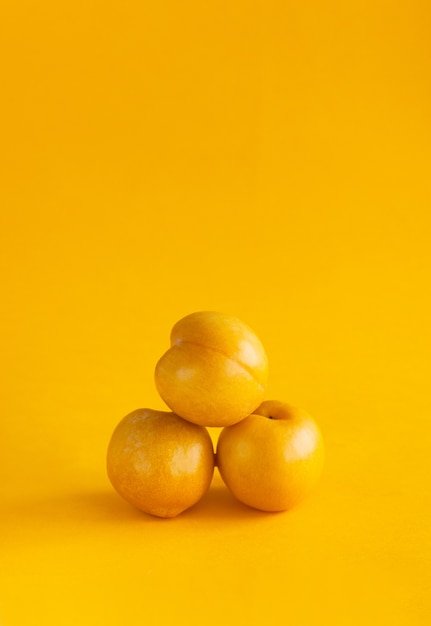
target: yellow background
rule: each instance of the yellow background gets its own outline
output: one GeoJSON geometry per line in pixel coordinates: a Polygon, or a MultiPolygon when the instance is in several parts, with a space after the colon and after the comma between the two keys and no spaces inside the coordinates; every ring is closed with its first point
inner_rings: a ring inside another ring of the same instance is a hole
{"type": "Polygon", "coordinates": [[[1,626],[157,624],[291,624],[296,626],[425,625],[431,620],[430,445],[430,267],[431,46],[428,1],[377,2],[113,1],[2,1],[0,10],[1,116],[1,260],[2,264],[0,478],[0,622],[1,626]],[[162,521],[136,512],[115,494],[105,474],[105,451],[114,426],[126,413],[140,406],[164,408],[153,383],[154,364],[168,346],[171,326],[183,315],[201,309],[221,310],[244,319],[261,337],[270,358],[271,375],[268,396],[305,407],[318,420],[326,439],[327,463],[320,490],[304,504],[285,514],[263,514],[236,503],[216,475],[210,491],[198,505],[174,520],[162,521]]]}

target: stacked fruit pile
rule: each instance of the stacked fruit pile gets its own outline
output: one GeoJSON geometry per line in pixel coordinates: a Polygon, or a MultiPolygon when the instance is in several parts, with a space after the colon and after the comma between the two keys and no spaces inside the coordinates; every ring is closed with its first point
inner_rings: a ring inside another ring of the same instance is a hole
{"type": "Polygon", "coordinates": [[[253,331],[237,318],[219,313],[206,311],[191,314],[177,322],[171,331],[171,347],[160,359],[155,368],[155,382],[160,395],[172,412],[139,409],[124,417],[113,433],[108,449],[107,462],[108,475],[114,487],[123,498],[142,511],[161,517],[174,517],[196,503],[208,489],[216,466],[229,489],[243,503],[263,511],[282,511],[288,509],[306,496],[316,484],[320,476],[323,462],[323,444],[321,434],[314,420],[303,411],[279,401],[263,401],[268,379],[268,360],[262,344],[253,331]],[[207,427],[222,427],[215,454],[207,427]]]}

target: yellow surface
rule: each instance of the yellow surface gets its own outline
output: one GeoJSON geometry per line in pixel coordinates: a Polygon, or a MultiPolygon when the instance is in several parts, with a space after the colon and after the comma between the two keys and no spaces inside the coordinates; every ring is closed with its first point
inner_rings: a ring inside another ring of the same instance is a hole
{"type": "Polygon", "coordinates": [[[291,624],[296,626],[429,625],[431,617],[430,392],[430,184],[431,128],[429,2],[185,2],[4,0],[0,6],[1,120],[0,177],[2,296],[1,310],[0,539],[0,623],[4,626],[82,626],[130,624],[291,624]],[[170,328],[181,316],[199,309],[221,310],[240,317],[256,331],[267,349],[270,365],[269,397],[305,407],[317,420],[326,439],[326,469],[319,493],[293,511],[275,515],[255,512],[235,502],[216,475],[208,495],[194,508],[174,520],[158,520],[136,512],[115,494],[105,474],[105,453],[112,431],[123,415],[140,406],[164,409],[153,382],[154,364],[168,347],[170,328]]]}

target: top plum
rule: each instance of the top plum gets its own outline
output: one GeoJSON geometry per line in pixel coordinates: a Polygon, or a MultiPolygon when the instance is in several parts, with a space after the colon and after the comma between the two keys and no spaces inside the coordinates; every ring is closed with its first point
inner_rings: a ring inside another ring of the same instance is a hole
{"type": "Polygon", "coordinates": [[[252,413],[262,401],[266,388],[268,376],[268,360],[262,344],[254,332],[238,318],[217,312],[203,311],[190,314],[177,322],[171,332],[171,347],[158,361],[155,371],[155,381],[159,394],[172,411],[193,423],[205,426],[223,427],[237,423],[252,413]]]}

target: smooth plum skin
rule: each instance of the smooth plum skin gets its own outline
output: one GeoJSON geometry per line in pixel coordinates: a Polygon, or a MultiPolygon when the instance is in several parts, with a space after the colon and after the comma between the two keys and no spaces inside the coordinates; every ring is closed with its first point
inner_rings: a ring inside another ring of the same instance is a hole
{"type": "Polygon", "coordinates": [[[315,488],[319,481],[322,471],[324,459],[324,448],[322,435],[316,423],[307,413],[281,402],[266,401],[251,415],[239,423],[223,429],[219,437],[217,448],[217,466],[225,483],[238,500],[256,509],[275,512],[288,510],[306,498],[315,488]]]}
{"type": "Polygon", "coordinates": [[[266,389],[268,374],[268,363],[265,351],[260,341],[252,330],[237,318],[214,312],[199,312],[187,316],[175,324],[171,333],[171,347],[160,359],[155,368],[155,383],[161,397],[174,412],[193,423],[208,426],[225,426],[239,422],[252,412],[261,403],[266,389]]]}
{"type": "Polygon", "coordinates": [[[116,491],[129,503],[146,513],[165,518],[176,516],[200,500],[210,486],[214,469],[214,454],[212,441],[206,428],[191,423],[172,413],[147,409],[138,409],[123,418],[114,431],[108,447],[107,460],[107,469],[109,478],[116,491]]]}

